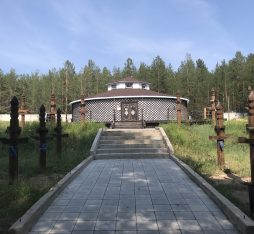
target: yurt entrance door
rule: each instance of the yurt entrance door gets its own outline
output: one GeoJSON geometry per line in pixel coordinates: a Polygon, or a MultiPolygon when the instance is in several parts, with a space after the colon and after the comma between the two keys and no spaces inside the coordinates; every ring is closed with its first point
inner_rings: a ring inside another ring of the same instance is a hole
{"type": "Polygon", "coordinates": [[[120,105],[122,105],[121,108],[122,112],[121,110],[122,116],[122,121],[137,121],[138,115],[138,103],[136,102],[124,102],[120,105]]]}

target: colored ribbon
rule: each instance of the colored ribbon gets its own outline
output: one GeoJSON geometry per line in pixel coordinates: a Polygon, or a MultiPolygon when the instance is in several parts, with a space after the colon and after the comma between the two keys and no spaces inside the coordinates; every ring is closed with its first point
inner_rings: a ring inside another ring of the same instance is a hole
{"type": "Polygon", "coordinates": [[[45,144],[41,144],[40,147],[40,151],[45,152],[46,152],[47,148],[47,145],[45,144]]]}
{"type": "Polygon", "coordinates": [[[17,150],[15,146],[10,146],[9,149],[10,156],[14,158],[17,157],[17,150]]]}

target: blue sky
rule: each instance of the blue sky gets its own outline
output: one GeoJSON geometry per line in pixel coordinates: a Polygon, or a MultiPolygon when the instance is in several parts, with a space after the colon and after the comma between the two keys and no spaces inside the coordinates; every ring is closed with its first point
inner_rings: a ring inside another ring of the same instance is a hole
{"type": "Polygon", "coordinates": [[[149,65],[157,55],[161,56],[167,64],[171,64],[175,71],[188,53],[192,55],[193,60],[200,58],[204,60],[209,70],[213,70],[216,64],[224,59],[228,60],[233,58],[236,51],[240,51],[245,55],[254,52],[253,24],[254,20],[254,1],[250,0],[239,1],[235,0],[70,0],[0,0],[0,68],[6,73],[13,67],[18,74],[36,72],[47,73],[49,69],[62,67],[67,58],[74,64],[78,73],[91,58],[101,69],[105,66],[111,69],[115,66],[122,68],[128,57],[133,59],[134,64],[138,67],[141,61],[149,65]]]}

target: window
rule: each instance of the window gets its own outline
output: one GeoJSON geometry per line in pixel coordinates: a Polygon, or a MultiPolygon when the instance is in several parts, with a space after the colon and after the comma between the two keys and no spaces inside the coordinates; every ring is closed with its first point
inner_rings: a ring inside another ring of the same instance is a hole
{"type": "Polygon", "coordinates": [[[142,89],[145,89],[146,88],[146,84],[142,83],[142,89]]]}
{"type": "Polygon", "coordinates": [[[112,89],[116,89],[116,84],[112,84],[111,87],[112,89]]]}
{"type": "Polygon", "coordinates": [[[126,83],[126,88],[133,88],[133,83],[126,83]]]}

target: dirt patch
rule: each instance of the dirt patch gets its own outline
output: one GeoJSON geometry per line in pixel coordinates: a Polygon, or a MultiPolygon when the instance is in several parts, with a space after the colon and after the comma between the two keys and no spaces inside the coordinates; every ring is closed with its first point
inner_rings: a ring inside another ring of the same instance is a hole
{"type": "Polygon", "coordinates": [[[222,173],[209,177],[209,179],[216,185],[220,185],[231,186],[229,187],[233,188],[232,195],[234,197],[240,201],[245,204],[247,204],[249,203],[249,199],[248,188],[244,183],[252,181],[250,177],[240,177],[232,173],[226,174],[227,173],[222,173]]]}
{"type": "Polygon", "coordinates": [[[209,177],[213,182],[217,183],[217,182],[221,184],[238,184],[240,185],[246,182],[250,182],[251,178],[249,177],[240,177],[232,173],[228,173],[228,174],[221,172],[222,173],[218,174],[209,177]]]}
{"type": "Polygon", "coordinates": [[[233,182],[232,178],[228,177],[228,175],[224,173],[222,174],[214,175],[209,177],[209,179],[215,183],[217,185],[221,184],[225,185],[232,184],[232,180],[233,182]]]}

